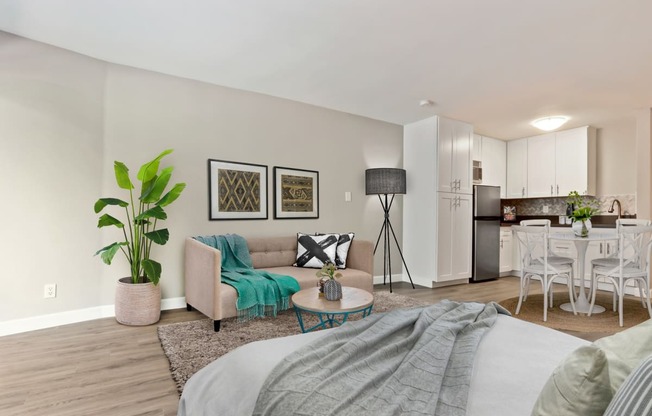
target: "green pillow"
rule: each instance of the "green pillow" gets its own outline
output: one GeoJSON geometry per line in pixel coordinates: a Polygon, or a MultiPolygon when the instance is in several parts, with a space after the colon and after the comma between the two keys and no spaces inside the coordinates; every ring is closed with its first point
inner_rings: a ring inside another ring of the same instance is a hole
{"type": "Polygon", "coordinates": [[[532,412],[532,416],[555,416],[564,415],[601,416],[609,404],[613,395],[610,384],[607,360],[604,351],[594,345],[589,345],[578,348],[561,362],[543,387],[532,412]]]}
{"type": "Polygon", "coordinates": [[[604,350],[609,364],[609,374],[612,389],[615,393],[634,368],[638,367],[642,360],[652,354],[652,320],[648,320],[638,325],[611,336],[597,340],[594,344],[604,350]]]}
{"type": "Polygon", "coordinates": [[[615,393],[628,375],[645,358],[652,354],[652,319],[611,336],[603,338],[588,346],[581,347],[572,353],[560,363],[546,383],[539,396],[532,412],[532,416],[575,415],[589,416],[603,414],[615,393]]]}

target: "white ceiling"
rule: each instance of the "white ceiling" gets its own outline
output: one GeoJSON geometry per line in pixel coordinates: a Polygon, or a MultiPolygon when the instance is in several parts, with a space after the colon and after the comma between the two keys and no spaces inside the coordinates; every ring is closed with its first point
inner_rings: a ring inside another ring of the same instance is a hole
{"type": "Polygon", "coordinates": [[[0,29],[22,36],[112,62],[285,98],[403,125],[436,114],[474,123],[476,132],[508,140],[539,133],[527,123],[537,117],[560,113],[573,117],[566,126],[595,125],[633,115],[635,109],[652,107],[652,0],[393,0],[0,0],[0,29]],[[436,104],[428,108],[418,107],[421,99],[432,99],[436,104]]]}

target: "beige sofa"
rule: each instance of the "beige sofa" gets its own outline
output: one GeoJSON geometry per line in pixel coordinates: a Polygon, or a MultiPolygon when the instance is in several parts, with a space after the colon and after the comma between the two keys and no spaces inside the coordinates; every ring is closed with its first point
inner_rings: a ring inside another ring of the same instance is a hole
{"type": "MultiPolygon", "coordinates": [[[[237,316],[236,306],[237,292],[232,286],[221,283],[221,251],[188,237],[185,242],[185,287],[187,310],[194,308],[213,320],[215,331],[219,331],[221,319],[237,316]]],[[[294,277],[303,289],[317,286],[316,269],[293,267],[297,253],[297,236],[287,237],[248,238],[247,241],[254,268],[294,277]]],[[[337,280],[343,285],[363,289],[373,294],[373,244],[369,241],[353,239],[349,251],[346,269],[340,270],[343,276],[337,280]]]]}

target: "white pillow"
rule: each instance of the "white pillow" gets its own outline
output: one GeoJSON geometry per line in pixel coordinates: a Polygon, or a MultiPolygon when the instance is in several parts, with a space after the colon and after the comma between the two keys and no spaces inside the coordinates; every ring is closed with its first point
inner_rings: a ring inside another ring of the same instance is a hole
{"type": "Polygon", "coordinates": [[[336,252],[337,245],[339,238],[339,234],[312,235],[297,233],[297,258],[294,266],[312,268],[321,268],[327,263],[331,263],[335,264],[336,252]]]}
{"type": "Polygon", "coordinates": [[[349,250],[355,234],[352,232],[348,233],[344,233],[339,235],[336,251],[336,256],[335,263],[338,269],[345,269],[349,250]]]}

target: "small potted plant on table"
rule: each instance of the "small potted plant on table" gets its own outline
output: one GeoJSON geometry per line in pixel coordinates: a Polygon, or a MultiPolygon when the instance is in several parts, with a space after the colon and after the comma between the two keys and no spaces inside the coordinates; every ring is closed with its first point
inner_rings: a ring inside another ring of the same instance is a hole
{"type": "Polygon", "coordinates": [[[317,277],[328,279],[324,282],[323,287],[324,296],[326,300],[333,301],[338,300],[342,298],[342,285],[334,279],[341,277],[342,275],[339,271],[338,273],[336,267],[332,262],[328,262],[316,273],[317,277]]]}
{"type": "Polygon", "coordinates": [[[597,207],[595,201],[588,201],[584,198],[576,191],[573,191],[568,194],[567,203],[573,205],[573,210],[571,214],[572,221],[572,229],[576,236],[583,237],[587,237],[592,227],[591,221],[591,217],[599,212],[597,207]]]}

